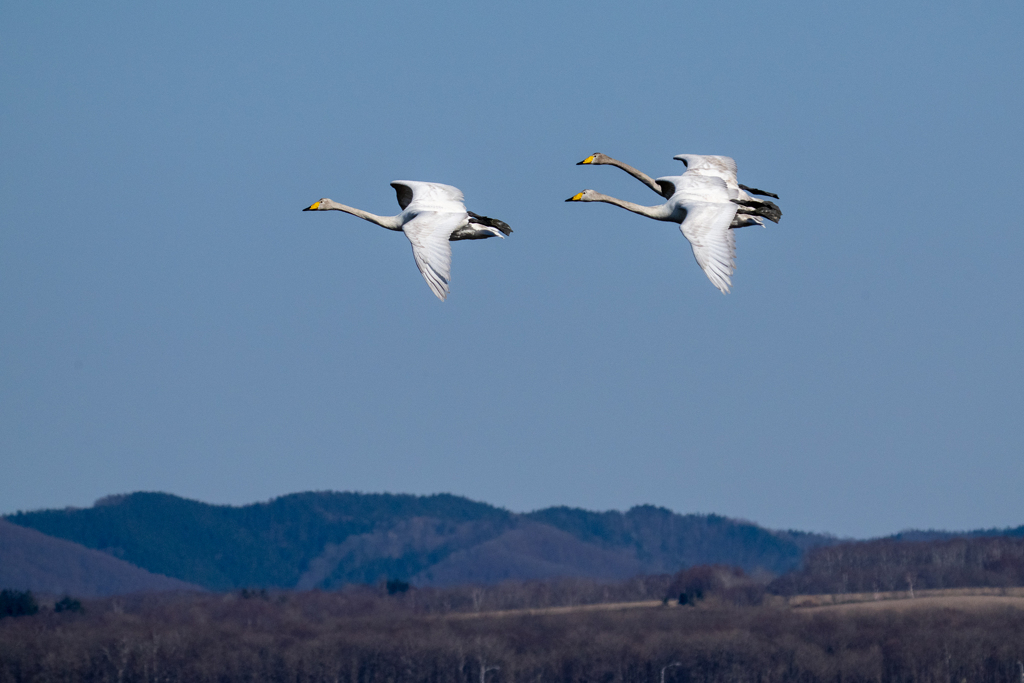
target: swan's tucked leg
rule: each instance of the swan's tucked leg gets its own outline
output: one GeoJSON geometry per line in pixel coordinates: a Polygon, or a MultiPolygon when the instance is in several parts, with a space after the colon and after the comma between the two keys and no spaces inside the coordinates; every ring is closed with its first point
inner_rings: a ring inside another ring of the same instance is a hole
{"type": "Polygon", "coordinates": [[[746,209],[741,211],[744,213],[764,217],[773,222],[778,223],[782,215],[781,209],[772,202],[765,200],[749,199],[751,200],[733,199],[731,201],[746,209]]]}

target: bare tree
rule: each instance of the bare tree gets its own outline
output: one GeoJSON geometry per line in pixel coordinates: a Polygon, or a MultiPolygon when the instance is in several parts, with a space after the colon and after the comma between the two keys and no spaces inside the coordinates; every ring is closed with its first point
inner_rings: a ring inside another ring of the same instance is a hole
{"type": "Polygon", "coordinates": [[[671,668],[682,665],[682,663],[677,661],[666,665],[661,668],[660,675],[660,683],[665,683],[666,671],[671,668]]]}
{"type": "Polygon", "coordinates": [[[485,595],[485,591],[483,587],[474,587],[471,592],[473,606],[474,612],[480,612],[483,603],[483,599],[485,595]]]}
{"type": "Polygon", "coordinates": [[[485,661],[481,657],[480,662],[480,674],[479,683],[485,683],[486,673],[493,671],[497,671],[501,668],[498,666],[487,667],[485,661]]]}

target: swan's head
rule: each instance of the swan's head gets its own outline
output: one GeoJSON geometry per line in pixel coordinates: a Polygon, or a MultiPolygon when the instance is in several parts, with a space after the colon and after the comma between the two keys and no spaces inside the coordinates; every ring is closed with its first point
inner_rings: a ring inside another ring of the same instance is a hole
{"type": "Polygon", "coordinates": [[[332,203],[332,200],[326,198],[322,198],[308,207],[304,208],[303,211],[327,210],[328,206],[332,203]]]}
{"type": "Polygon", "coordinates": [[[564,201],[569,202],[583,201],[581,202],[599,201],[598,196],[600,195],[595,190],[587,189],[571,197],[564,201]]]}
{"type": "Polygon", "coordinates": [[[577,163],[577,165],[599,165],[608,163],[609,157],[601,153],[594,153],[582,161],[577,163]]]}

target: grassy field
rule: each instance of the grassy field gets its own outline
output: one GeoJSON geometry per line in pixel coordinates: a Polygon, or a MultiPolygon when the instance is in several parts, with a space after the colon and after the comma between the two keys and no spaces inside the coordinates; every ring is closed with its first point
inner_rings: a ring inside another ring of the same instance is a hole
{"type": "MultiPolygon", "coordinates": [[[[967,588],[915,591],[913,595],[908,591],[838,594],[803,595],[787,598],[768,596],[767,605],[777,608],[788,608],[795,612],[839,612],[855,610],[882,611],[896,611],[942,609],[973,611],[1007,607],[1024,610],[1024,587],[1018,588],[967,588]]],[[[526,609],[516,609],[453,613],[444,616],[453,619],[469,619],[551,615],[609,611],[687,609],[674,603],[657,600],[636,601],[526,609]]],[[[713,597],[694,609],[717,609],[720,605],[713,597]]]]}
{"type": "Polygon", "coordinates": [[[1005,588],[964,588],[916,591],[912,593],[907,591],[812,595],[794,596],[788,599],[788,605],[796,610],[832,610],[841,609],[900,610],[932,608],[946,608],[972,610],[1006,606],[1024,609],[1024,588],[1020,587],[1005,588]]]}

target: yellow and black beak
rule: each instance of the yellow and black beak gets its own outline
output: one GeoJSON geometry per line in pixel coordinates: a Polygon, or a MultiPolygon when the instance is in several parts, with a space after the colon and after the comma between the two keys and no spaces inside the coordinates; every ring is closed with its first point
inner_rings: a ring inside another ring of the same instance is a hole
{"type": "Polygon", "coordinates": [[[580,201],[583,195],[582,191],[573,196],[568,199],[564,200],[567,202],[580,201]]]}
{"type": "Polygon", "coordinates": [[[595,155],[591,155],[582,161],[577,163],[576,165],[583,165],[592,164],[594,160],[595,155]]]}
{"type": "Polygon", "coordinates": [[[319,206],[321,202],[319,201],[308,207],[303,209],[303,211],[307,211],[318,210],[319,206]]]}

